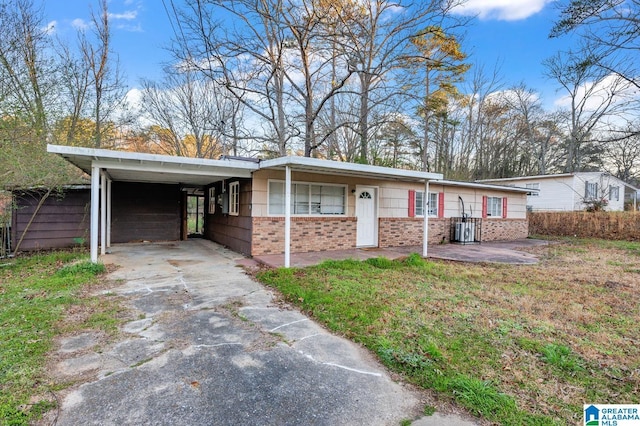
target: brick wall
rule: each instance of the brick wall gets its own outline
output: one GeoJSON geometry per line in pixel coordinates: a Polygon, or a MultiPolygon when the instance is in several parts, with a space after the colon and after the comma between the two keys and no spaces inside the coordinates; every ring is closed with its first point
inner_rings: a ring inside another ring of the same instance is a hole
{"type": "MultiPolygon", "coordinates": [[[[356,217],[329,218],[307,217],[293,217],[291,221],[291,253],[303,252],[337,250],[354,248],[356,244],[356,217]]],[[[284,252],[284,217],[253,217],[253,229],[251,254],[255,256],[267,254],[279,254],[284,252]]]]}
{"type": "MultiPolygon", "coordinates": [[[[379,247],[413,246],[422,245],[423,225],[423,218],[379,218],[379,247]]],[[[447,241],[449,237],[448,227],[449,219],[444,219],[430,218],[428,239],[430,244],[440,243],[444,237],[447,241]]]]}
{"type": "Polygon", "coordinates": [[[482,241],[512,240],[526,238],[528,237],[528,219],[484,219],[482,222],[482,241]]]}
{"type": "MultiPolygon", "coordinates": [[[[291,253],[336,250],[356,248],[357,221],[355,217],[327,218],[307,217],[293,217],[291,221],[291,253]]],[[[379,218],[379,247],[418,246],[422,244],[422,218],[379,218]]],[[[251,255],[257,256],[267,254],[283,254],[284,234],[284,217],[254,217],[251,255]]],[[[492,219],[482,221],[482,241],[509,240],[528,237],[528,223],[526,219],[492,219]]],[[[429,243],[433,245],[450,239],[450,219],[431,218],[429,222],[429,243]]]]}

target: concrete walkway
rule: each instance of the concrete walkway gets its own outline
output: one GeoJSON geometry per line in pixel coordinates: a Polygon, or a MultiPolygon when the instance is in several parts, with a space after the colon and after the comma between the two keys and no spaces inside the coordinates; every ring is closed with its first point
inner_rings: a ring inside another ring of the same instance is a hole
{"type": "MultiPolygon", "coordinates": [[[[297,310],[280,304],[269,289],[254,281],[234,264],[243,257],[206,240],[193,240],[179,243],[117,245],[103,262],[119,266],[109,277],[119,284],[109,291],[124,296],[138,318],[124,326],[122,340],[104,343],[89,333],[60,341],[54,372],[58,380],[85,382],[63,391],[60,410],[53,422],[60,425],[398,425],[404,419],[417,419],[425,406],[424,394],[392,380],[384,368],[369,353],[350,341],[331,334],[297,310]]],[[[439,414],[416,421],[420,425],[474,425],[460,416],[439,414]]]]}
{"type": "MultiPolygon", "coordinates": [[[[530,239],[519,239],[521,240],[487,242],[480,244],[452,244],[432,245],[428,246],[428,258],[478,263],[536,264],[538,260],[534,255],[518,250],[524,248],[550,244],[549,241],[530,239]]],[[[363,260],[374,257],[383,257],[394,259],[405,257],[411,253],[422,253],[422,246],[403,246],[405,247],[355,249],[321,252],[295,253],[291,254],[291,266],[303,267],[317,264],[325,260],[333,260],[350,259],[363,260]]],[[[255,260],[270,267],[280,267],[284,265],[284,255],[280,254],[270,255],[254,256],[255,260]]]]}

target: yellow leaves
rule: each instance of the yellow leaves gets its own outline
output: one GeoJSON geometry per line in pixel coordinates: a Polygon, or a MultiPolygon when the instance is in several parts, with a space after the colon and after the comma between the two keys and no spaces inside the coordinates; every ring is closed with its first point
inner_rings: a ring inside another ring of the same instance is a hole
{"type": "MultiPolygon", "coordinates": [[[[429,26],[422,31],[416,36],[411,38],[411,43],[422,56],[413,60],[426,63],[428,66],[433,67],[443,66],[444,64],[458,62],[465,60],[467,56],[461,49],[461,46],[454,35],[448,35],[440,26],[429,26]]],[[[466,64],[458,64],[455,71],[459,73],[464,73],[470,66],[466,64]]]]}
{"type": "MultiPolygon", "coordinates": [[[[52,137],[55,143],[66,145],[82,147],[93,147],[96,136],[96,122],[89,118],[78,118],[74,120],[70,115],[56,122],[52,133],[52,137]]],[[[113,122],[101,123],[101,139],[106,142],[115,140],[117,132],[113,122]]]]}

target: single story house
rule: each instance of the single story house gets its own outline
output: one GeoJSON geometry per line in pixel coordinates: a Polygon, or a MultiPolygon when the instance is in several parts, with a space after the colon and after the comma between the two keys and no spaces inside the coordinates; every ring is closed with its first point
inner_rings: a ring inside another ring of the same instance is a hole
{"type": "Polygon", "coordinates": [[[635,201],[640,190],[608,173],[604,172],[576,172],[569,173],[483,180],[477,182],[507,185],[512,185],[532,190],[527,197],[527,208],[532,211],[583,211],[590,203],[606,201],[605,211],[624,211],[625,191],[633,195],[635,201]]]}
{"type": "Polygon", "coordinates": [[[87,234],[93,261],[113,243],[186,239],[186,196],[196,188],[204,194],[204,237],[247,255],[284,253],[286,266],[291,252],[323,251],[363,247],[389,247],[420,244],[426,257],[427,243],[457,240],[467,242],[525,238],[528,234],[526,207],[527,189],[482,183],[469,183],[443,180],[441,174],[300,157],[284,157],[260,161],[229,158],[211,160],[74,147],[49,145],[47,151],[60,155],[90,175],[92,184],[88,195],[90,224],[87,234]]]}

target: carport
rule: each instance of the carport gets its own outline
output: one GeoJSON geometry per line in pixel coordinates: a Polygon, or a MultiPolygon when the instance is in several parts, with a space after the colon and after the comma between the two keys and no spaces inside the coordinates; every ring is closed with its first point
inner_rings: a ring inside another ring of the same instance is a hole
{"type": "Polygon", "coordinates": [[[238,178],[250,178],[252,172],[258,168],[258,164],[235,159],[214,160],[97,149],[54,145],[47,145],[47,151],[61,156],[91,176],[90,237],[91,261],[98,262],[98,247],[100,247],[100,254],[105,255],[107,247],[111,247],[112,193],[112,182],[120,182],[171,184],[178,185],[182,191],[203,187],[209,184],[233,177],[238,178]]]}

